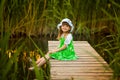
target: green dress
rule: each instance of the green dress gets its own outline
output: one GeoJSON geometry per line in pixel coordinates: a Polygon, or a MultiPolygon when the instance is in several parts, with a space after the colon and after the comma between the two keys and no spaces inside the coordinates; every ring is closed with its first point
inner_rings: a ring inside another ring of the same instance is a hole
{"type": "MultiPolygon", "coordinates": [[[[73,39],[72,41],[71,39],[70,44],[68,44],[66,48],[63,50],[50,54],[50,57],[58,60],[76,60],[77,58],[76,54],[75,53],[73,43],[73,39]]],[[[58,47],[59,48],[63,46],[64,44],[65,38],[63,37],[60,38],[60,43],[58,47]]]]}

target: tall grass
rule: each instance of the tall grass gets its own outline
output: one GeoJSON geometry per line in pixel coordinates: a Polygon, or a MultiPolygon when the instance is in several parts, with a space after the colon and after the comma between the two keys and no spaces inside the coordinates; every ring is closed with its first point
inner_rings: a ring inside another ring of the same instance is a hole
{"type": "MultiPolygon", "coordinates": [[[[33,74],[34,72],[30,73],[32,72],[28,71],[29,63],[27,57],[28,57],[32,54],[29,54],[31,50],[26,45],[27,41],[30,40],[27,36],[31,36],[36,34],[36,30],[41,31],[42,31],[43,26],[42,28],[40,28],[42,25],[41,23],[44,21],[43,14],[44,9],[41,6],[41,12],[37,9],[40,9],[40,5],[45,7],[46,6],[41,4],[43,3],[47,4],[46,3],[42,1],[31,1],[25,0],[21,1],[15,0],[3,0],[5,1],[1,1],[0,10],[1,8],[0,17],[0,31],[0,64],[1,62],[0,71],[0,80],[9,80],[7,79],[14,80],[31,80],[34,78],[36,78],[40,80],[49,79],[49,77],[47,77],[49,66],[47,70],[46,67],[40,68],[40,70],[36,70],[36,67],[35,70],[35,76],[30,74],[33,74]],[[16,38],[16,41],[14,41],[14,38],[16,38]],[[39,24],[41,24],[41,25],[39,28],[39,24]],[[11,43],[12,41],[12,45],[11,43]],[[47,71],[47,75],[46,73],[47,71]]],[[[33,52],[33,59],[35,56],[36,52],[33,52]]],[[[39,55],[41,55],[41,52],[38,52],[39,55]]],[[[33,44],[33,46],[37,46],[35,45],[33,44]]],[[[36,61],[36,58],[35,59],[36,61]]]]}
{"type": "MultiPolygon", "coordinates": [[[[39,53],[42,57],[44,55],[39,48],[37,44],[34,40],[33,37],[38,38],[42,36],[46,37],[44,38],[50,37],[50,40],[51,39],[55,38],[57,34],[57,30],[56,26],[62,19],[66,17],[70,18],[75,26],[74,30],[73,35],[75,35],[75,40],[86,40],[90,42],[90,43],[110,65],[111,67],[114,71],[114,76],[115,78],[119,76],[120,72],[120,65],[119,61],[120,51],[120,23],[119,25],[120,17],[120,13],[119,8],[120,10],[120,4],[118,0],[65,0],[1,0],[0,3],[0,11],[1,9],[0,16],[0,63],[2,63],[0,67],[0,79],[4,80],[7,79],[12,79],[12,80],[16,79],[18,80],[21,76],[23,80],[27,80],[31,79],[31,74],[33,78],[34,76],[34,75],[39,79],[43,79],[43,75],[49,75],[49,71],[49,64],[46,70],[42,68],[38,71],[36,67],[35,70],[35,74],[28,71],[29,64],[27,58],[27,57],[36,52],[32,52],[30,48],[26,45],[29,40],[32,44],[31,49],[34,45],[34,48],[38,50],[38,55],[39,53]],[[14,42],[12,40],[16,39],[14,42]],[[47,74],[44,71],[48,72],[47,74]]],[[[49,80],[49,76],[47,77],[49,80]]]]}
{"type": "Polygon", "coordinates": [[[100,51],[99,51],[104,58],[109,64],[112,69],[113,69],[114,73],[114,80],[119,80],[120,78],[120,57],[119,59],[120,55],[120,27],[119,20],[120,22],[120,17],[118,9],[120,9],[120,4],[119,4],[112,0],[110,0],[111,4],[108,5],[112,5],[112,7],[111,12],[114,12],[112,13],[111,13],[104,9],[102,7],[101,9],[103,12],[104,13],[107,15],[110,20],[113,20],[109,22],[113,23],[112,24],[108,26],[111,26],[112,25],[109,35],[108,35],[104,37],[100,40],[99,39],[99,44],[95,45],[95,47],[99,48],[100,51]]]}

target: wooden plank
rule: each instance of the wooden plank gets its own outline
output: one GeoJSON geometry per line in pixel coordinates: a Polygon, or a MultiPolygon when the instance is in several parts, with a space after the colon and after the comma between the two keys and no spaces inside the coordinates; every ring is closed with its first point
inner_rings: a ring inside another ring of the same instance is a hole
{"type": "Polygon", "coordinates": [[[89,66],[94,67],[98,66],[97,67],[99,66],[104,67],[108,67],[109,68],[108,64],[104,63],[99,63],[95,62],[97,63],[92,62],[94,63],[85,62],[81,63],[83,62],[78,63],[80,62],[67,63],[63,62],[65,63],[61,62],[52,62],[51,66],[60,66],[67,67],[71,66],[75,67],[73,66],[86,67],[91,67],[89,66]]]}
{"type": "Polygon", "coordinates": [[[67,72],[74,72],[72,71],[77,72],[97,72],[95,71],[100,72],[108,72],[112,73],[112,69],[111,71],[109,67],[109,69],[106,69],[102,67],[85,67],[85,69],[84,69],[81,67],[73,67],[69,68],[68,66],[68,68],[64,67],[61,69],[58,67],[52,67],[51,69],[53,70],[50,72],[58,72],[56,71],[62,72],[66,71],[67,72]]]}
{"type": "Polygon", "coordinates": [[[106,72],[106,71],[109,72],[113,72],[111,69],[111,68],[99,66],[100,65],[87,66],[82,65],[78,67],[79,66],[71,66],[73,67],[69,66],[71,67],[66,66],[68,67],[64,66],[60,65],[61,66],[57,65],[52,65],[51,67],[51,71],[58,71],[66,73],[63,71],[68,71],[69,72],[70,71],[75,72],[88,71],[88,72],[91,71],[92,73],[92,71],[96,72],[94,71],[99,72],[97,71],[106,72]],[[62,67],[62,69],[58,69],[61,67],[62,67]]]}
{"type": "Polygon", "coordinates": [[[57,72],[55,73],[54,71],[53,75],[56,76],[65,76],[63,75],[70,76],[75,76],[73,75],[78,76],[82,75],[80,76],[84,75],[88,75],[91,76],[89,75],[93,76],[92,75],[96,76],[100,76],[105,75],[103,76],[110,75],[112,74],[109,72],[77,72],[79,73],[75,72],[70,72],[66,73],[62,72],[57,72]]]}
{"type": "MultiPolygon", "coordinates": [[[[79,62],[90,62],[88,63],[92,62],[96,62],[99,61],[107,63],[102,59],[97,59],[91,58],[83,59],[85,58],[81,58],[79,59],[74,63],[79,62]]],[[[55,62],[57,61],[52,60],[51,61],[55,62]]],[[[63,61],[63,63],[64,63],[64,62],[63,61]]]]}
{"type": "MultiPolygon", "coordinates": [[[[73,44],[74,42],[75,51],[78,57],[79,57],[78,60],[70,61],[62,61],[51,59],[50,58],[51,67],[51,71],[50,69],[51,75],[51,80],[110,80],[112,78],[113,72],[112,70],[104,59],[95,51],[87,41],[74,41],[73,44]]],[[[57,41],[48,41],[49,50],[51,50],[57,47],[55,46],[58,46],[59,42],[57,41]]]]}
{"type": "Polygon", "coordinates": [[[79,79],[78,76],[66,76],[66,75],[62,77],[54,76],[50,77],[53,79],[51,80],[112,80],[111,74],[109,77],[109,75],[107,76],[98,76],[94,75],[96,76],[92,75],[93,76],[89,75],[90,76],[86,75],[83,75],[79,76],[79,79]]]}

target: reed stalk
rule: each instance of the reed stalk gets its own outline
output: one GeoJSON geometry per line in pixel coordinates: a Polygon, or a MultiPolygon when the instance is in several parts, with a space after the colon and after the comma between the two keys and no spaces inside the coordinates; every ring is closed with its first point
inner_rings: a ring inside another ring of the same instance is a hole
{"type": "MultiPolygon", "coordinates": [[[[26,70],[28,68],[27,60],[22,57],[27,58],[21,54],[31,55],[29,54],[32,50],[27,46],[24,45],[29,41],[33,42],[31,48],[34,46],[34,48],[39,50],[39,55],[44,55],[41,50],[33,39],[33,37],[38,38],[42,38],[41,35],[45,38],[49,37],[50,40],[56,40],[52,38],[57,36],[57,30],[56,26],[62,19],[66,17],[72,20],[73,23],[75,27],[73,33],[74,36],[75,34],[75,40],[86,40],[90,42],[90,43],[99,53],[109,64],[114,71],[114,76],[115,78],[119,76],[120,69],[119,62],[120,44],[120,23],[119,25],[120,19],[120,2],[117,0],[1,0],[0,3],[0,55],[0,63],[4,62],[0,67],[1,68],[0,73],[0,78],[1,80],[10,79],[17,79],[22,76],[24,77],[22,78],[26,80],[30,79],[29,75],[31,74],[26,70]],[[16,52],[9,53],[9,57],[11,53],[13,57],[9,59],[8,54],[4,54],[10,50],[12,50],[12,51],[16,50],[16,52]],[[9,41],[14,39],[17,38],[15,42],[9,41]],[[12,74],[7,78],[8,74],[12,74]],[[16,68],[12,69],[13,65],[16,68]],[[27,66],[25,69],[24,70],[24,66],[27,66]],[[20,58],[21,62],[18,62],[20,58]],[[14,56],[12,53],[15,53],[14,56]],[[18,59],[17,63],[16,59],[18,59]],[[25,53],[23,52],[26,51],[25,53]],[[17,72],[20,71],[19,73],[17,72]]],[[[40,76],[46,75],[42,68],[39,72],[36,68],[35,70],[35,76],[39,79],[44,79],[39,77],[40,76]]],[[[33,53],[35,53],[34,50],[33,53]]]]}

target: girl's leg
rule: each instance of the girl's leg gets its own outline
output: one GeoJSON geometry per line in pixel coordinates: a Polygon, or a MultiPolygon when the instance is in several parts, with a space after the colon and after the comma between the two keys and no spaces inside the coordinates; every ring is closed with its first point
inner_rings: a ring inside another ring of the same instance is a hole
{"type": "MultiPolygon", "coordinates": [[[[45,58],[44,57],[40,58],[40,59],[36,61],[36,64],[38,64],[45,58]]],[[[49,54],[51,53],[47,52],[46,56],[45,54],[46,59],[49,59],[49,54]]]]}
{"type": "MultiPolygon", "coordinates": [[[[42,61],[43,57],[41,58],[35,62],[37,65],[42,61]]],[[[34,69],[33,65],[32,67],[28,68],[30,70],[34,70],[34,69]]]]}
{"type": "Polygon", "coordinates": [[[42,57],[41,61],[36,65],[39,67],[46,63],[47,61],[48,59],[49,61],[50,56],[49,58],[49,54],[46,54],[44,59],[44,57],[42,57]]]}
{"type": "Polygon", "coordinates": [[[41,58],[36,61],[36,65],[37,64],[41,61],[43,57],[41,58]]]}
{"type": "MultiPolygon", "coordinates": [[[[50,58],[49,55],[50,54],[46,54],[44,59],[44,57],[40,58],[37,62],[36,60],[37,67],[39,67],[46,63],[46,61],[50,58]],[[46,59],[45,60],[45,58],[46,58],[46,59]]],[[[30,67],[29,70],[34,70],[34,67],[30,67]]]]}

